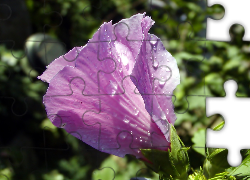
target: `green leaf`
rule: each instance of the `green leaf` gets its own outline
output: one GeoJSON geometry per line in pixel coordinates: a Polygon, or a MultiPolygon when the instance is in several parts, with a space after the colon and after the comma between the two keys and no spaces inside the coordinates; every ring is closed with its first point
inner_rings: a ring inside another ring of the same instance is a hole
{"type": "MultiPolygon", "coordinates": [[[[192,146],[195,151],[205,156],[206,156],[205,150],[206,140],[206,129],[201,129],[197,131],[192,138],[192,142],[195,144],[192,146]],[[205,148],[202,148],[203,147],[205,148]]],[[[213,130],[217,131],[223,128],[224,124],[224,121],[220,123],[215,127],[214,126],[213,130]]]]}
{"type": "Polygon", "coordinates": [[[239,166],[235,167],[231,167],[225,170],[230,173],[229,174],[230,176],[234,176],[244,179],[242,178],[249,177],[250,179],[250,168],[249,170],[250,164],[250,150],[247,150],[246,155],[247,155],[239,166]]]}
{"type": "Polygon", "coordinates": [[[228,180],[236,180],[236,178],[232,176],[230,176],[228,172],[221,172],[223,173],[219,173],[215,175],[216,176],[208,180],[219,180],[223,179],[228,180]]]}
{"type": "Polygon", "coordinates": [[[206,180],[205,176],[203,175],[203,171],[201,167],[200,166],[200,170],[198,170],[194,171],[194,173],[189,175],[188,180],[206,180]]]}
{"type": "Polygon", "coordinates": [[[171,125],[170,136],[171,144],[171,148],[167,150],[169,151],[164,151],[153,149],[141,149],[142,154],[150,161],[153,163],[145,162],[145,164],[159,174],[162,179],[173,179],[186,180],[188,175],[188,171],[190,167],[189,162],[187,151],[190,148],[184,147],[184,146],[183,142],[182,142],[177,134],[175,129],[173,125],[171,125]]]}
{"type": "Polygon", "coordinates": [[[209,148],[207,151],[208,156],[207,157],[204,162],[203,166],[204,174],[206,177],[207,178],[211,178],[215,176],[216,174],[221,173],[225,171],[225,169],[229,168],[230,166],[228,163],[227,159],[228,151],[227,149],[221,149],[209,148]]]}
{"type": "Polygon", "coordinates": [[[205,152],[206,138],[206,129],[201,129],[197,131],[192,138],[192,142],[195,144],[192,146],[195,151],[203,155],[204,156],[206,156],[205,152]]]}
{"type": "MultiPolygon", "coordinates": [[[[226,149],[208,148],[207,148],[206,154],[207,156],[204,162],[203,166],[204,174],[206,177],[207,178],[213,178],[216,174],[221,173],[226,171],[224,170],[230,167],[227,160],[228,150],[226,149]]],[[[224,125],[224,121],[212,129],[216,131],[217,131],[222,129],[224,125]]]]}
{"type": "MultiPolygon", "coordinates": [[[[211,148],[207,149],[207,157],[204,163],[204,173],[207,178],[211,178],[210,180],[220,179],[220,177],[222,177],[229,180],[234,180],[239,179],[250,178],[250,169],[249,171],[250,163],[250,150],[242,150],[241,153],[243,157],[243,160],[241,164],[237,167],[230,167],[230,166],[227,161],[227,157],[228,151],[227,149],[222,149],[211,148]]],[[[224,125],[224,121],[223,121],[214,128],[212,129],[217,131],[222,129],[224,125]]]]}
{"type": "Polygon", "coordinates": [[[225,121],[222,121],[222,122],[217,125],[217,126],[213,128],[213,130],[218,131],[222,129],[225,123],[225,121]]]}

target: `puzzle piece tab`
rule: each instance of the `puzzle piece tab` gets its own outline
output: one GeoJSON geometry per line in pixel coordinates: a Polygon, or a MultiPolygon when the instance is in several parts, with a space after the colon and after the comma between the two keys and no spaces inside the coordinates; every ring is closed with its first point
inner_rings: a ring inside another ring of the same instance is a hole
{"type": "Polygon", "coordinates": [[[250,135],[249,129],[250,125],[250,122],[248,118],[249,114],[250,101],[246,98],[235,97],[235,93],[237,89],[237,85],[235,81],[231,80],[225,82],[224,87],[227,97],[222,97],[218,98],[210,97],[206,99],[206,115],[210,116],[217,113],[221,113],[225,119],[225,124],[222,130],[215,132],[209,129],[207,131],[207,135],[206,146],[213,148],[226,148],[229,150],[228,157],[228,161],[231,166],[238,166],[241,162],[242,156],[241,158],[240,149],[249,149],[250,147],[244,139],[244,137],[249,137],[250,135]]]}
{"type": "Polygon", "coordinates": [[[211,6],[220,3],[225,7],[225,13],[224,17],[220,20],[207,19],[207,28],[206,39],[212,40],[229,41],[230,41],[229,30],[232,25],[238,23],[236,24],[241,24],[245,29],[245,34],[243,38],[244,41],[249,41],[250,39],[250,25],[247,18],[244,18],[250,15],[248,1],[244,0],[233,1],[233,0],[229,1],[223,0],[208,0],[208,6],[211,6]]]}

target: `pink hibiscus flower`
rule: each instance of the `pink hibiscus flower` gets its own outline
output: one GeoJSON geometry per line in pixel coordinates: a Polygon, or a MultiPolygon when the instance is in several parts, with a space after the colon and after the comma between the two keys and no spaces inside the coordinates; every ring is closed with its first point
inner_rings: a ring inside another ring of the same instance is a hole
{"type": "Polygon", "coordinates": [[[95,148],[101,151],[123,157],[127,154],[131,154],[139,158],[145,159],[140,150],[147,148],[153,149],[166,150],[170,148],[169,129],[169,123],[174,124],[176,118],[172,101],[172,92],[180,82],[179,72],[176,61],[164,47],[160,39],[148,32],[154,21],[144,13],[135,15],[127,19],[122,20],[116,24],[112,25],[112,22],[104,23],[84,47],[76,47],[63,56],[56,59],[49,65],[44,73],[38,78],[49,83],[49,86],[43,100],[49,118],[56,127],[63,128],[69,133],[95,148]]]}

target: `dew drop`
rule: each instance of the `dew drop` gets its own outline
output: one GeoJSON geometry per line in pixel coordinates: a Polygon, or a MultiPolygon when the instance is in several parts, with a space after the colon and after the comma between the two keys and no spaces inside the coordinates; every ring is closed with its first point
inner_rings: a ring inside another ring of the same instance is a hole
{"type": "Polygon", "coordinates": [[[154,45],[154,43],[155,45],[157,41],[155,40],[150,40],[150,43],[154,45]]]}
{"type": "Polygon", "coordinates": [[[61,127],[64,128],[66,125],[66,123],[63,123],[61,127]]]}
{"type": "Polygon", "coordinates": [[[137,108],[134,108],[134,115],[138,115],[139,111],[137,108]]]}
{"type": "Polygon", "coordinates": [[[142,140],[139,141],[142,142],[142,140]]]}
{"type": "Polygon", "coordinates": [[[161,119],[166,119],[165,113],[161,112],[161,119]]]}
{"type": "Polygon", "coordinates": [[[154,67],[158,67],[158,61],[157,63],[156,59],[154,59],[153,66],[154,67]]]}
{"type": "Polygon", "coordinates": [[[109,95],[110,93],[112,97],[113,97],[117,90],[117,84],[113,82],[110,80],[109,83],[110,84],[106,86],[106,90],[109,95]]]}
{"type": "Polygon", "coordinates": [[[159,81],[160,86],[161,85],[163,85],[167,82],[165,81],[159,81]]]}
{"type": "Polygon", "coordinates": [[[122,139],[125,139],[127,137],[127,133],[123,132],[125,133],[122,133],[118,136],[122,139]]]}
{"type": "Polygon", "coordinates": [[[137,127],[137,125],[135,124],[131,124],[133,123],[129,124],[133,127],[137,127]]]}
{"type": "Polygon", "coordinates": [[[129,122],[129,121],[125,115],[125,118],[123,120],[127,125],[129,122]]]}

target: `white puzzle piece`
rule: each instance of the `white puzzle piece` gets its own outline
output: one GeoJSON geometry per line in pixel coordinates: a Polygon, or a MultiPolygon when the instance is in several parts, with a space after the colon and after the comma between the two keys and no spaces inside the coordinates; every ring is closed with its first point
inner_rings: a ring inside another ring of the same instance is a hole
{"type": "Polygon", "coordinates": [[[225,14],[222,19],[218,20],[214,20],[209,18],[207,20],[207,28],[206,39],[210,40],[223,41],[230,41],[229,31],[230,27],[234,24],[239,24],[243,26],[245,30],[245,35],[244,33],[243,41],[249,41],[250,39],[250,34],[248,30],[250,29],[250,24],[248,18],[250,15],[249,7],[250,3],[250,1],[246,0],[236,0],[238,1],[232,0],[208,0],[207,5],[211,7],[212,6],[216,4],[219,4],[223,6],[225,10],[225,14]]]}
{"type": "Polygon", "coordinates": [[[248,138],[250,137],[250,130],[249,132],[250,124],[249,110],[250,106],[250,98],[235,97],[235,93],[237,90],[237,84],[234,80],[229,80],[224,83],[224,88],[226,92],[226,97],[210,97],[206,99],[206,114],[208,117],[215,114],[222,114],[225,120],[225,124],[221,131],[214,131],[208,128],[207,131],[206,146],[209,148],[228,148],[228,163],[232,166],[237,166],[241,164],[242,158],[240,152],[241,149],[250,149],[250,143],[248,144],[246,143],[248,138]]]}

